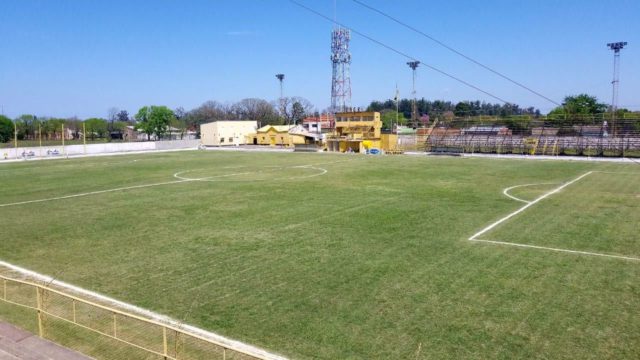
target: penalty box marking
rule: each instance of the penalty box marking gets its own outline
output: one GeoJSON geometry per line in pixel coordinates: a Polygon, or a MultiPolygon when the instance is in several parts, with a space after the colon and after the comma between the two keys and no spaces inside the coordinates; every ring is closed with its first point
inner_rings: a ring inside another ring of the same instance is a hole
{"type": "Polygon", "coordinates": [[[627,256],[592,252],[558,248],[540,246],[518,243],[479,239],[480,236],[485,234],[491,230],[515,216],[521,213],[542,200],[552,195],[557,193],[563,189],[593,173],[599,171],[590,171],[544,194],[532,201],[528,201],[516,198],[508,194],[508,190],[516,187],[506,188],[503,193],[512,199],[526,203],[524,206],[489,225],[468,238],[468,241],[479,242],[496,245],[501,245],[551,251],[584,255],[604,257],[635,261],[640,261],[640,258],[627,256]]]}

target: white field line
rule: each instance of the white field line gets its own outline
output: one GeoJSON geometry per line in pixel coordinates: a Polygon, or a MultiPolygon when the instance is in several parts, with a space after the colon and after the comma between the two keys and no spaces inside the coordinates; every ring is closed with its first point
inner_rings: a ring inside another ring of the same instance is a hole
{"type": "Polygon", "coordinates": [[[504,222],[527,209],[542,200],[560,191],[566,187],[572,184],[593,173],[593,170],[586,173],[556,188],[546,193],[532,201],[526,204],[522,207],[484,228],[472,236],[468,240],[472,241],[476,239],[480,236],[486,233],[500,224],[504,222]]]}
{"type": "MultiPolygon", "coordinates": [[[[236,176],[255,174],[259,174],[268,172],[272,172],[284,169],[311,169],[319,172],[308,175],[296,176],[268,179],[258,179],[236,180],[237,181],[244,181],[248,182],[257,181],[269,181],[288,180],[305,179],[318,176],[322,176],[328,172],[326,169],[314,166],[319,164],[306,164],[308,165],[284,166],[273,166],[265,167],[269,170],[261,170],[237,173],[218,175],[199,178],[190,178],[183,176],[184,174],[195,171],[202,170],[202,169],[187,170],[176,173],[172,176],[176,178],[187,181],[207,181],[212,182],[219,181],[218,179],[236,176]]],[[[332,163],[343,162],[344,161],[337,161],[332,163]]]]}
{"type": "Polygon", "coordinates": [[[180,183],[194,181],[196,181],[192,179],[178,180],[157,183],[138,185],[111,189],[88,192],[57,197],[48,198],[32,200],[17,202],[12,203],[0,204],[0,207],[5,207],[36,203],[59,200],[74,198],[106,193],[112,192],[123,191],[133,189],[145,188],[150,187],[180,183]]]}
{"type": "MultiPolygon", "coordinates": [[[[597,171],[590,171],[556,188],[529,202],[519,209],[511,213],[481,230],[469,238],[468,241],[480,242],[498,245],[514,246],[515,247],[536,249],[577,254],[612,258],[636,261],[640,261],[640,258],[618,255],[592,252],[548,247],[534,245],[488,240],[478,239],[478,237],[486,233],[500,224],[520,213],[547,197],[560,191],[570,185],[597,171]]],[[[506,192],[509,188],[502,192],[511,197],[506,192]]]]}
{"type": "Polygon", "coordinates": [[[182,323],[167,316],[150,311],[106,296],[86,289],[57,280],[49,276],[38,273],[0,260],[0,266],[4,267],[20,274],[31,280],[38,281],[72,292],[123,310],[175,327],[222,344],[232,349],[237,349],[263,359],[276,360],[283,360],[287,358],[273,354],[257,347],[224,337],[206,330],[182,323]]]}
{"type": "Polygon", "coordinates": [[[505,245],[517,247],[538,249],[551,251],[562,252],[594,256],[605,257],[620,259],[636,261],[640,261],[640,258],[618,255],[591,252],[549,247],[540,246],[532,245],[517,243],[513,243],[498,241],[489,240],[473,239],[468,239],[476,242],[481,242],[500,245],[505,245]]]}
{"type": "MultiPolygon", "coordinates": [[[[216,178],[227,177],[251,174],[257,172],[250,172],[227,174],[216,176],[201,178],[191,178],[181,177],[180,175],[193,170],[189,170],[173,174],[173,176],[179,180],[156,183],[130,186],[89,192],[56,197],[32,200],[10,203],[0,204],[0,208],[5,207],[15,206],[36,203],[67,199],[87,196],[120,191],[150,187],[196,181],[216,181],[208,179],[216,178]]],[[[281,180],[304,179],[323,175],[328,172],[326,169],[314,167],[313,163],[308,165],[290,166],[290,168],[307,168],[316,170],[320,173],[303,176],[275,179],[270,180],[281,180]]],[[[352,161],[350,160],[339,160],[341,161],[330,162],[325,164],[337,163],[339,162],[352,161]]]]}
{"type": "Polygon", "coordinates": [[[625,172],[607,171],[595,171],[593,172],[608,174],[613,174],[630,175],[636,175],[640,176],[640,172],[625,172]]]}
{"type": "Polygon", "coordinates": [[[518,185],[506,188],[503,190],[503,194],[508,197],[514,200],[521,202],[527,203],[527,204],[531,202],[523,199],[518,198],[509,194],[509,191],[516,188],[532,186],[541,185],[550,185],[554,183],[535,183],[533,184],[528,184],[518,185]]]}

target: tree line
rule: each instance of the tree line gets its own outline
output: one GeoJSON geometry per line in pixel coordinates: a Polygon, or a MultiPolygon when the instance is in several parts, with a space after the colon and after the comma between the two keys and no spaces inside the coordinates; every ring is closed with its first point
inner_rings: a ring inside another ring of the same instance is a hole
{"type": "MultiPolygon", "coordinates": [[[[223,103],[215,101],[208,101],[193,109],[186,111],[181,107],[172,110],[165,106],[143,106],[132,116],[125,110],[110,107],[107,118],[90,118],[82,120],[75,117],[67,118],[38,117],[34,115],[22,115],[12,120],[0,114],[0,142],[8,142],[14,138],[14,122],[17,128],[17,136],[19,140],[35,140],[41,135],[44,140],[61,139],[63,125],[75,140],[80,138],[84,127],[87,139],[121,139],[126,126],[133,126],[136,130],[147,134],[147,139],[154,137],[161,139],[169,132],[176,131],[182,136],[188,131],[198,132],[201,124],[219,120],[257,120],[261,126],[265,125],[298,124],[306,117],[320,115],[310,101],[301,97],[286,97],[277,101],[269,101],[258,98],[248,98],[232,103],[223,103]]],[[[532,107],[521,107],[515,104],[496,104],[480,101],[461,101],[456,103],[443,100],[429,100],[422,98],[416,100],[416,106],[419,116],[418,120],[424,123],[437,117],[445,120],[460,117],[493,116],[507,118],[519,115],[528,115],[534,118],[543,116],[538,108],[532,107]]],[[[611,110],[609,106],[601,102],[594,96],[586,94],[566,96],[561,105],[545,115],[561,123],[582,117],[606,113],[611,110]]],[[[389,99],[384,101],[373,100],[366,109],[370,111],[380,111],[384,128],[391,128],[393,124],[405,125],[410,123],[413,101],[409,99],[400,99],[397,104],[395,100],[389,99]]],[[[630,111],[626,109],[618,109],[616,114],[622,115],[630,111]]],[[[421,124],[410,124],[416,126],[421,124]]]]}
{"type": "Polygon", "coordinates": [[[125,110],[110,107],[107,118],[95,118],[80,119],[76,117],[66,118],[58,118],[26,114],[13,119],[0,115],[0,142],[8,142],[14,140],[14,123],[16,127],[18,140],[35,140],[41,137],[44,140],[61,140],[63,126],[73,139],[81,139],[84,126],[86,138],[90,140],[103,139],[111,140],[122,139],[127,126],[133,126],[134,129],[147,135],[147,139],[156,138],[161,139],[174,130],[182,137],[188,131],[198,132],[200,124],[220,120],[256,120],[262,125],[298,124],[307,116],[318,114],[311,102],[303,97],[286,97],[274,102],[256,98],[246,98],[234,103],[222,103],[215,101],[208,101],[187,112],[181,106],[173,110],[165,106],[143,106],[132,116],[125,110]]]}

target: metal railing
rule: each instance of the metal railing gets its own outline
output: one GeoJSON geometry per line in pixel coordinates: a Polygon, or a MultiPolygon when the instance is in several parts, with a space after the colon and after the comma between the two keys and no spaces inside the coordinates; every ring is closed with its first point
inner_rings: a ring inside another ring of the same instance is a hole
{"type": "MultiPolygon", "coordinates": [[[[453,119],[439,122],[437,126],[429,129],[429,136],[424,142],[425,151],[437,151],[449,149],[467,153],[520,154],[533,155],[555,155],[622,157],[640,157],[640,118],[623,117],[612,120],[603,115],[599,117],[591,117],[549,120],[548,118],[491,118],[481,117],[453,119]]],[[[416,145],[422,141],[416,138],[416,145]]]]}
{"type": "Polygon", "coordinates": [[[161,359],[176,360],[199,359],[267,359],[265,358],[198,335],[175,326],[148,319],[78,297],[50,287],[22,280],[13,279],[0,275],[1,302],[24,309],[33,315],[37,324],[37,331],[39,336],[100,359],[161,359]]]}

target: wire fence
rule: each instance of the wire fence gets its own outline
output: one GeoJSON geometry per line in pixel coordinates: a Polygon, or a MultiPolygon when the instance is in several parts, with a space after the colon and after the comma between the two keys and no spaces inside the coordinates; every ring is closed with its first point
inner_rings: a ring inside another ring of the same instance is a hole
{"type": "Polygon", "coordinates": [[[178,327],[151,320],[74,296],[47,286],[10,278],[0,275],[0,315],[4,310],[13,315],[12,320],[26,328],[37,332],[39,336],[98,359],[160,359],[177,360],[200,359],[267,359],[258,355],[211,340],[189,332],[178,327]]]}
{"type": "Polygon", "coordinates": [[[429,128],[417,129],[415,134],[399,136],[399,147],[405,150],[450,153],[491,153],[496,154],[598,156],[609,157],[640,157],[640,116],[615,117],[597,116],[566,118],[549,117],[537,118],[524,116],[507,118],[487,117],[460,118],[437,120],[433,122],[429,128]]]}

